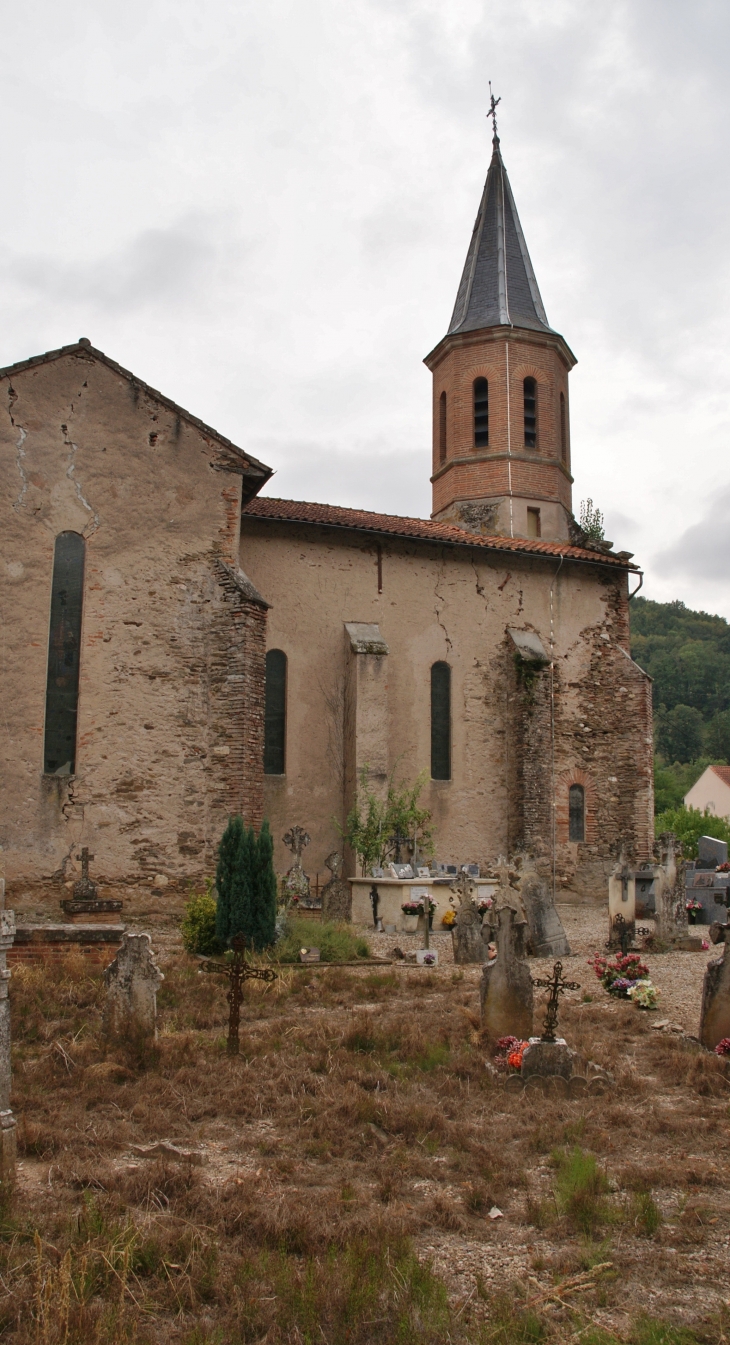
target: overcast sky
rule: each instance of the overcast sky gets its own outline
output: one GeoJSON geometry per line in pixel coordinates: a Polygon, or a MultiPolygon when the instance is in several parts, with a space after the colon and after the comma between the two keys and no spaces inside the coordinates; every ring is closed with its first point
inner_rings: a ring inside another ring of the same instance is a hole
{"type": "Polygon", "coordinates": [[[2,102],[5,205],[0,224],[0,362],[4,365],[87,335],[96,346],[277,469],[266,493],[425,516],[430,512],[430,377],[421,360],[446,331],[489,159],[488,79],[502,98],[499,121],[502,149],[548,316],[579,358],[571,377],[574,509],[589,495],[605,513],[608,536],[645,566],[645,594],[730,615],[730,173],[728,169],[730,10],[727,0],[390,0],[124,0],[76,0],[68,7],[55,0],[4,1],[2,102]]]}

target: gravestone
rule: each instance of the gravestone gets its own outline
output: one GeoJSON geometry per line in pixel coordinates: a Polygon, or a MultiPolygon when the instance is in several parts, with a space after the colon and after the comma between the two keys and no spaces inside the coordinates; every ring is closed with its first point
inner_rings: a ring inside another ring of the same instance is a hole
{"type": "Polygon", "coordinates": [[[72,923],[98,923],[107,921],[111,915],[117,915],[122,909],[122,899],[99,899],[97,886],[89,874],[89,863],[96,857],[89,853],[88,847],[83,847],[80,854],[75,857],[81,862],[82,876],[73,885],[71,898],[63,899],[60,904],[68,921],[72,923]]]}
{"type": "Polygon", "coordinates": [[[105,1036],[111,1040],[156,1038],[156,993],[164,977],[153,957],[150,934],[144,933],[124,933],[122,946],[114,960],[104,972],[104,978],[107,989],[106,999],[102,1016],[102,1028],[105,1036]]]}
{"type": "Polygon", "coordinates": [[[708,836],[701,836],[698,841],[698,857],[696,863],[696,869],[714,869],[719,865],[727,862],[728,856],[728,847],[727,843],[708,836]]]}
{"type": "Polygon", "coordinates": [[[459,900],[456,923],[452,930],[452,941],[454,962],[458,964],[482,964],[485,959],[486,951],[482,933],[482,917],[476,905],[476,889],[474,884],[466,873],[461,873],[455,881],[450,884],[450,890],[459,900]]]}
{"type": "Polygon", "coordinates": [[[8,984],[11,974],[7,967],[7,952],[12,946],[15,935],[14,911],[4,909],[5,881],[0,877],[0,1185],[9,1186],[14,1182],[16,1162],[16,1122],[10,1104],[11,1080],[11,1037],[10,1008],[8,996],[8,984]]]}
{"type": "Polygon", "coordinates": [[[570,955],[570,947],[561,921],[555,906],[547,878],[538,874],[534,861],[526,859],[523,867],[520,888],[520,894],[529,929],[533,955],[540,957],[562,957],[570,955]]]}
{"type": "Polygon", "coordinates": [[[662,942],[672,944],[687,937],[688,929],[685,884],[685,866],[681,857],[681,846],[673,832],[661,833],[655,844],[654,851],[656,862],[654,867],[655,933],[662,942]]]}
{"type": "Polygon", "coordinates": [[[699,1034],[700,1042],[709,1050],[713,1050],[723,1038],[730,1038],[730,955],[729,951],[730,925],[715,923],[710,930],[712,942],[723,944],[723,956],[707,963],[703,985],[699,1034]]]}
{"type": "Polygon", "coordinates": [[[496,945],[497,955],[483,968],[481,984],[481,1012],[483,1025],[493,1040],[510,1035],[526,1040],[530,1038],[533,1028],[533,987],[529,967],[526,960],[526,938],[528,927],[512,906],[504,905],[499,910],[491,911],[485,919],[485,928],[496,945]]]}
{"type": "Polygon", "coordinates": [[[303,850],[310,844],[311,838],[304,828],[297,825],[290,828],[283,838],[283,842],[294,854],[294,862],[284,879],[283,888],[285,898],[307,907],[318,903],[314,903],[310,891],[310,880],[303,870],[302,859],[303,850]]]}
{"type": "Polygon", "coordinates": [[[616,917],[620,916],[623,923],[621,927],[629,943],[633,942],[635,935],[636,907],[636,886],[634,873],[628,868],[623,851],[608,881],[609,931],[609,949],[615,949],[620,947],[619,927],[616,922],[616,917]]]}
{"type": "Polygon", "coordinates": [[[349,882],[342,877],[343,857],[337,852],[332,852],[324,861],[332,876],[322,889],[322,916],[323,920],[342,922],[349,922],[351,918],[352,894],[349,882]]]}

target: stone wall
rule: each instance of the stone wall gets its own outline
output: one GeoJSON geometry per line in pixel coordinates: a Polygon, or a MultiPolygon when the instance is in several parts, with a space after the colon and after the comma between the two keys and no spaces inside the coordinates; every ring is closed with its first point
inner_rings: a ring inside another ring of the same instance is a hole
{"type": "Polygon", "coordinates": [[[241,500],[250,497],[269,473],[219,435],[82,343],[0,373],[0,595],[5,642],[3,764],[0,792],[0,835],[11,892],[31,883],[74,876],[77,848],[88,844],[98,880],[194,876],[210,871],[214,849],[229,812],[239,808],[256,823],[261,819],[263,706],[266,605],[237,568],[241,500]],[[86,543],[76,771],[73,776],[43,775],[43,749],[50,590],[56,536],[67,529],[82,534],[86,543]]]}

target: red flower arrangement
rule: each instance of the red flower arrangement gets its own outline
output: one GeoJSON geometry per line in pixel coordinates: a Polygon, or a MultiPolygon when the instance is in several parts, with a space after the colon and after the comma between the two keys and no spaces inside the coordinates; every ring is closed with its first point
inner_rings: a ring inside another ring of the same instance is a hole
{"type": "Polygon", "coordinates": [[[497,1040],[496,1044],[495,1063],[498,1067],[516,1070],[520,1070],[524,1053],[529,1043],[512,1036],[507,1036],[497,1040]]]}
{"type": "Polygon", "coordinates": [[[714,1049],[715,1053],[721,1056],[730,1056],[730,1038],[726,1037],[719,1042],[714,1049]]]}

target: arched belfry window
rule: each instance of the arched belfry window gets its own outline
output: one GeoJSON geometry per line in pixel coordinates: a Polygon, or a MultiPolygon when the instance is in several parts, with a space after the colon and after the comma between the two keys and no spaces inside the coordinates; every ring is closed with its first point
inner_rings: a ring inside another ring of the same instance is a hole
{"type": "Polygon", "coordinates": [[[574,783],[569,789],[569,841],[583,842],[585,838],[585,792],[583,786],[574,783]]]}
{"type": "Polygon", "coordinates": [[[566,404],[564,393],[560,392],[560,425],[561,447],[561,458],[563,463],[567,464],[567,427],[566,404]]]}
{"type": "Polygon", "coordinates": [[[447,780],[451,778],[451,668],[446,662],[438,661],[431,666],[431,778],[438,780],[447,780]]]}
{"type": "Polygon", "coordinates": [[[474,438],[474,448],[488,447],[489,441],[489,415],[488,382],[486,378],[480,376],[473,383],[474,438]]]}
{"type": "Polygon", "coordinates": [[[279,649],[268,650],[266,657],[264,744],[264,773],[270,775],[285,775],[286,735],[287,667],[287,655],[279,649]]]}
{"type": "Polygon", "coordinates": [[[76,769],[77,722],[85,549],[85,539],[76,532],[68,531],[59,534],[55,542],[51,597],[44,740],[44,773],[50,775],[73,775],[76,769]]]}
{"type": "Polygon", "coordinates": [[[533,377],[526,377],[523,382],[524,410],[524,434],[525,448],[537,449],[537,383],[533,377]]]}
{"type": "Polygon", "coordinates": [[[447,395],[445,391],[440,394],[439,405],[439,423],[438,427],[439,441],[439,461],[441,465],[446,461],[447,451],[447,395]]]}

